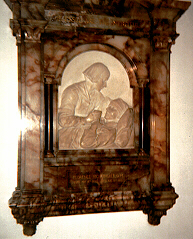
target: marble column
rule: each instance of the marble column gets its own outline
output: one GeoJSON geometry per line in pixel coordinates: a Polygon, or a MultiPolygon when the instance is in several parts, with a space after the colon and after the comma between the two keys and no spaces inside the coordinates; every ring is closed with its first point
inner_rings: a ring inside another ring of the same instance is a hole
{"type": "Polygon", "coordinates": [[[43,150],[44,146],[42,142],[44,142],[43,137],[44,139],[44,84],[42,71],[43,67],[42,60],[42,50],[40,38],[43,27],[36,27],[33,25],[22,23],[21,25],[22,35],[21,44],[19,50],[20,57],[19,76],[19,97],[21,116],[21,126],[22,124],[21,135],[19,160],[20,162],[22,171],[20,173],[20,190],[38,190],[42,189],[42,185],[43,177],[40,172],[42,171],[43,165],[43,150]]]}
{"type": "Polygon", "coordinates": [[[17,187],[9,201],[12,212],[18,223],[23,224],[23,230],[24,234],[30,236],[34,234],[36,230],[36,225],[43,219],[38,215],[30,214],[28,210],[29,200],[31,200],[30,205],[35,205],[42,201],[43,196],[42,192],[43,186],[43,174],[44,140],[44,90],[43,67],[43,49],[40,37],[44,29],[46,22],[42,21],[26,21],[13,19],[11,22],[11,26],[13,31],[13,35],[15,35],[18,49],[18,96],[20,119],[20,129],[18,151],[18,180],[17,187]]]}
{"type": "Polygon", "coordinates": [[[170,37],[155,36],[153,40],[154,40],[154,48],[151,53],[150,86],[150,93],[151,97],[150,102],[150,133],[151,131],[150,140],[150,156],[151,162],[152,176],[153,188],[160,187],[170,183],[169,174],[169,167],[170,147],[169,143],[170,127],[170,120],[169,116],[170,110],[170,92],[169,88],[170,84],[170,48],[172,41],[170,37]]]}

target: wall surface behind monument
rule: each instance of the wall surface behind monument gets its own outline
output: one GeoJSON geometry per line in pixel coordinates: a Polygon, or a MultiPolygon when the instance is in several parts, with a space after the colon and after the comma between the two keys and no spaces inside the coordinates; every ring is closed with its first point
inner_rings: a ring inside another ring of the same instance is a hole
{"type": "MultiPolygon", "coordinates": [[[[150,226],[147,221],[147,216],[141,212],[126,212],[72,216],[52,218],[46,218],[38,225],[38,229],[33,238],[74,238],[98,238],[119,238],[123,239],[130,238],[146,239],[153,238],[165,239],[174,238],[193,238],[192,224],[193,218],[193,172],[193,111],[193,49],[192,45],[193,39],[193,7],[192,5],[177,23],[177,32],[181,34],[172,48],[171,63],[171,181],[179,197],[173,208],[169,210],[166,217],[162,217],[160,225],[156,227],[150,226]]],[[[0,96],[0,187],[1,191],[0,196],[0,238],[27,238],[22,234],[22,225],[17,225],[8,206],[8,201],[17,183],[17,136],[20,125],[18,120],[17,103],[17,54],[16,43],[9,26],[9,20],[12,16],[11,12],[3,1],[4,0],[0,0],[0,96]]]]}

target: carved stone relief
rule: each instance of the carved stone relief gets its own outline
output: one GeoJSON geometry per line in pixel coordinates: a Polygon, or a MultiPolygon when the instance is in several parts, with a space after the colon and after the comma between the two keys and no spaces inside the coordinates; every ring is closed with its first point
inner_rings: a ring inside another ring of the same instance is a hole
{"type": "Polygon", "coordinates": [[[60,86],[64,89],[62,93],[59,92],[59,100],[60,104],[59,109],[59,123],[60,127],[59,132],[59,149],[100,148],[130,148],[134,147],[134,119],[132,106],[133,102],[133,97],[128,76],[125,70],[118,60],[106,53],[98,51],[92,51],[85,53],[83,53],[74,60],[69,63],[68,72],[63,75],[64,84],[69,86],[60,86]],[[103,61],[105,63],[97,62],[97,60],[103,61]],[[92,61],[96,62],[91,64],[92,61]],[[86,68],[90,63],[91,65],[86,68]],[[118,88],[118,84],[121,86],[118,88]]]}

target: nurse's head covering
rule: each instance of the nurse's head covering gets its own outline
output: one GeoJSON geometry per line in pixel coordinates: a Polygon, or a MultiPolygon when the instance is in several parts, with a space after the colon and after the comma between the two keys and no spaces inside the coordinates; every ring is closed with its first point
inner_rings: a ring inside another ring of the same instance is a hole
{"type": "Polygon", "coordinates": [[[96,83],[101,79],[104,81],[107,81],[110,75],[110,71],[109,70],[103,63],[98,62],[96,63],[95,63],[88,67],[83,73],[91,82],[96,83]]]}

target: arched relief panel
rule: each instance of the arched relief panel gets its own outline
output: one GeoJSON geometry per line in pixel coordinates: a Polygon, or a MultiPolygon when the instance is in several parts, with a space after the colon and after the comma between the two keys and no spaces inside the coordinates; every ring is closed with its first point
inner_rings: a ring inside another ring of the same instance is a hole
{"type": "Polygon", "coordinates": [[[56,81],[60,83],[59,84],[61,83],[61,78],[64,70],[67,64],[76,56],[84,52],[93,50],[97,50],[99,51],[108,53],[118,59],[125,69],[128,75],[131,87],[135,87],[138,86],[136,75],[137,67],[129,56],[125,55],[125,53],[114,47],[106,44],[92,43],[90,44],[83,44],[76,47],[70,51],[66,53],[66,54],[60,62],[58,68],[56,72],[56,81]]]}
{"type": "Polygon", "coordinates": [[[121,97],[129,106],[133,107],[133,88],[130,84],[130,80],[127,72],[119,60],[110,54],[99,50],[92,50],[90,51],[86,51],[79,54],[72,58],[72,59],[66,66],[63,72],[61,83],[58,90],[59,94],[59,100],[61,97],[62,93],[65,88],[74,83],[85,80],[84,71],[86,68],[97,62],[101,62],[109,69],[110,75],[107,81],[105,87],[101,91],[104,95],[112,99],[119,97],[121,97]]]}
{"type": "MultiPolygon", "coordinates": [[[[125,56],[126,55],[115,48],[107,45],[99,44],[85,44],[77,47],[71,51],[67,53],[65,57],[61,60],[60,64],[56,73],[56,81],[60,82],[58,102],[59,114],[59,124],[58,128],[59,132],[58,138],[59,146],[59,150],[69,149],[90,148],[115,148],[118,146],[111,146],[112,144],[107,144],[103,141],[104,147],[97,143],[91,144],[85,144],[88,146],[66,146],[69,142],[69,137],[72,137],[72,133],[69,129],[64,131],[63,134],[61,129],[63,126],[60,121],[60,117],[62,105],[64,106],[64,102],[62,103],[62,98],[66,99],[70,97],[69,95],[65,98],[62,94],[64,90],[68,87],[73,87],[73,84],[80,82],[85,80],[82,72],[88,67],[94,63],[101,62],[106,65],[112,75],[107,83],[107,88],[100,91],[104,96],[116,101],[118,98],[124,101],[131,109],[133,116],[133,124],[134,130],[133,130],[131,138],[134,138],[127,144],[123,143],[119,144],[119,148],[125,147],[134,148],[138,151],[139,143],[139,130],[140,126],[139,111],[139,91],[138,86],[136,77],[135,73],[136,71],[136,67],[132,60],[125,56]],[[116,71],[122,71],[126,80],[121,79],[121,73],[119,77],[116,71]],[[69,135],[68,138],[67,144],[61,143],[66,141],[63,135],[69,135]],[[116,91],[123,92],[119,95],[116,91]],[[62,72],[63,74],[62,81],[61,78],[62,72]],[[116,77],[118,79],[111,79],[116,77]],[[129,97],[128,91],[131,95],[129,97]],[[88,56],[84,58],[86,54],[88,56]],[[114,59],[112,61],[109,59],[114,59]],[[75,67],[73,65],[74,63],[75,67]]],[[[106,117],[105,116],[106,108],[104,107],[102,111],[102,118],[106,117]]],[[[110,134],[108,129],[104,135],[110,134]]],[[[103,104],[108,106],[109,102],[108,100],[108,104],[103,104]]],[[[84,118],[87,116],[83,114],[84,118]]],[[[105,130],[103,126],[104,132],[105,130]]],[[[87,139],[89,138],[85,136],[87,139]]]]}

